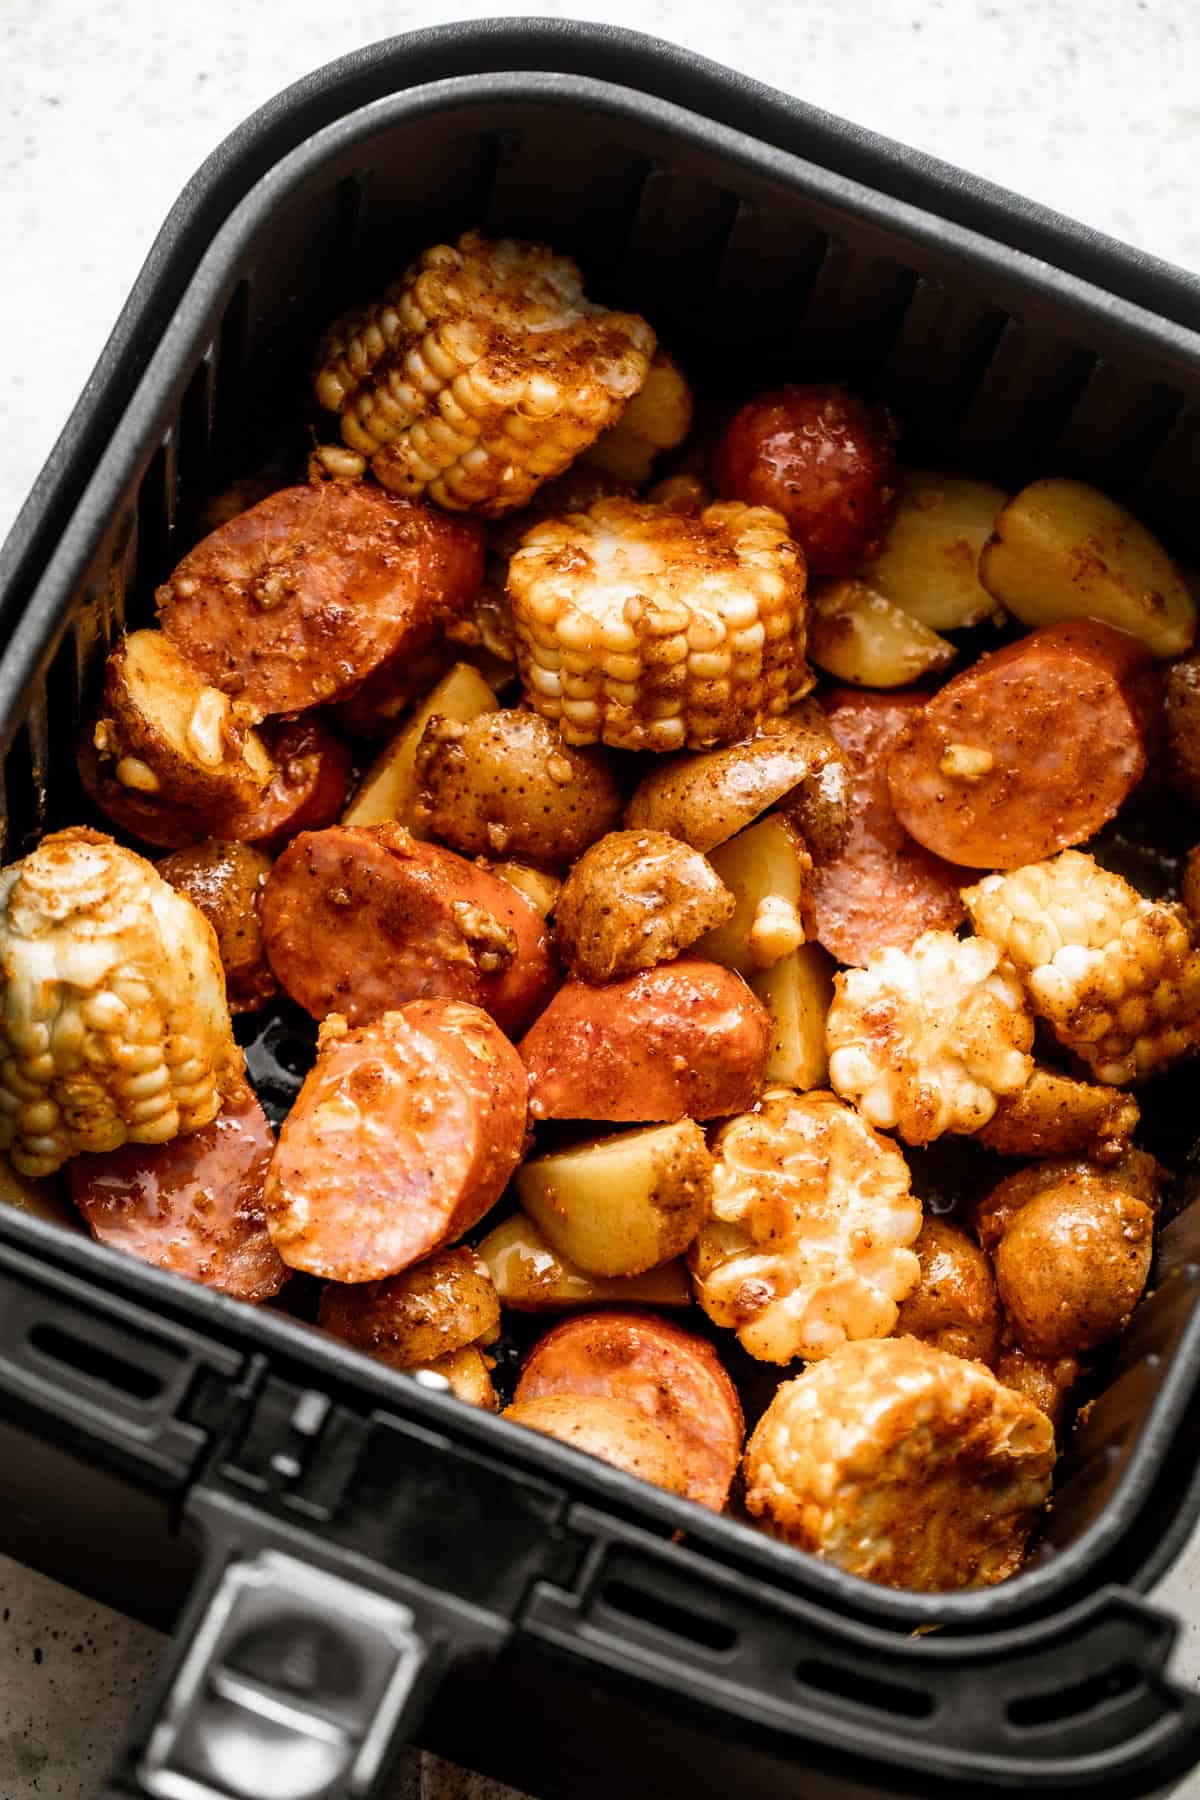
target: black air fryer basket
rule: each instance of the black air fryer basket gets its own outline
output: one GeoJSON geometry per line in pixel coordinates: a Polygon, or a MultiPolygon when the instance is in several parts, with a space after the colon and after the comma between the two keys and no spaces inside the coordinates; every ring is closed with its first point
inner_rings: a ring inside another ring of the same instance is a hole
{"type": "MultiPolygon", "coordinates": [[[[1140,1597],[1184,1542],[1200,1504],[1189,1409],[1200,1403],[1200,1209],[1184,1204],[1164,1233],[1153,1288],[1122,1341],[1110,1380],[1064,1457],[1045,1537],[1029,1569],[997,1590],[930,1597],[876,1588],[359,1357],[282,1314],[241,1306],[32,1218],[0,1207],[0,1548],[176,1633],[170,1656],[122,1753],[110,1796],[335,1798],[383,1793],[393,1747],[414,1731],[432,1748],[547,1797],[904,1794],[1133,1796],[1166,1786],[1200,1758],[1200,1701],[1164,1673],[1177,1626],[1140,1597]]],[[[8,861],[78,806],[71,750],[82,701],[116,632],[140,620],[181,548],[194,504],[294,421],[316,333],[340,308],[392,276],[416,249],[472,225],[550,240],[582,261],[591,292],[644,311],[704,384],[739,392],[780,376],[839,374],[886,398],[905,422],[905,452],[1017,481],[1049,472],[1083,475],[1122,497],[1186,556],[1200,552],[1200,283],[1043,211],[654,41],[607,29],[527,20],[426,32],[361,51],[289,90],[235,133],[187,188],[0,559],[0,697],[8,861]]],[[[1176,1081],[1165,1130],[1187,1141],[1190,1076],[1176,1081]]]]}

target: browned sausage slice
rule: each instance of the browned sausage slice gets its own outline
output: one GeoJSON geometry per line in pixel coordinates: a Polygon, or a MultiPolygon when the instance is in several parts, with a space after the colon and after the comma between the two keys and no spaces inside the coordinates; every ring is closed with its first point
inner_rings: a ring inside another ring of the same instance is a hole
{"type": "Polygon", "coordinates": [[[202,1130],[156,1145],[128,1144],[113,1152],[75,1157],[65,1169],[72,1197],[97,1240],[153,1264],[246,1301],[262,1301],[278,1293],[289,1274],[268,1236],[263,1215],[263,1185],[275,1144],[267,1119],[248,1085],[236,1102],[202,1130]]]}
{"type": "Polygon", "coordinates": [[[217,528],[186,555],[157,595],[161,627],[209,683],[245,703],[258,719],[344,698],[393,659],[405,659],[428,643],[438,623],[460,611],[482,579],[482,534],[478,525],[368,487],[333,483],[283,489],[217,528]]]}
{"type": "Polygon", "coordinates": [[[1136,640],[1101,623],[1073,621],[1035,632],[951,679],[908,724],[889,757],[888,776],[893,806],[902,824],[926,848],[952,862],[991,869],[1019,867],[1086,840],[1115,814],[1147,769],[1149,732],[1159,696],[1149,655],[1136,640]]]}
{"type": "Polygon", "coordinates": [[[887,780],[887,755],[905,727],[924,706],[927,695],[916,693],[873,693],[838,688],[823,699],[834,737],[845,752],[853,780],[849,835],[841,850],[817,865],[814,876],[815,932],[821,944],[843,964],[862,965],[875,950],[890,946],[907,949],[924,930],[956,928],[965,914],[959,888],[972,877],[928,852],[905,831],[894,811],[887,780]]]}
{"type": "Polygon", "coordinates": [[[561,987],[521,1043],[520,1052],[529,1072],[532,1117],[656,1123],[690,1117],[702,1120],[736,1113],[754,1105],[762,1086],[772,1036],[768,1013],[740,977],[715,963],[685,957],[598,987],[573,979],[561,987]]]}
{"type": "Polygon", "coordinates": [[[658,1424],[679,1447],[687,1479],[687,1497],[718,1512],[724,1506],[741,1453],[745,1424],[736,1391],[710,1342],[649,1313],[609,1311],[575,1317],[553,1328],[536,1344],[525,1365],[514,1397],[516,1406],[555,1394],[600,1395],[632,1403],[658,1424]]]}
{"type": "Polygon", "coordinates": [[[298,836],[279,858],[263,891],[261,913],[269,960],[284,990],[318,1019],[336,1010],[353,1023],[364,1023],[411,1000],[440,997],[483,1006],[511,1035],[521,1031],[552,993],[557,977],[544,921],[512,886],[446,849],[414,839],[403,826],[389,823],[370,827],[339,827],[298,836]]]}
{"type": "Polygon", "coordinates": [[[470,1228],[498,1198],[522,1154],[526,1120],[526,1083],[520,1059],[492,1020],[476,1007],[443,1000],[417,1001],[347,1033],[340,1023],[322,1032],[319,1054],[283,1127],[267,1178],[264,1200],[269,1231],[280,1253],[289,1265],[337,1282],[371,1282],[399,1272],[470,1228]]]}

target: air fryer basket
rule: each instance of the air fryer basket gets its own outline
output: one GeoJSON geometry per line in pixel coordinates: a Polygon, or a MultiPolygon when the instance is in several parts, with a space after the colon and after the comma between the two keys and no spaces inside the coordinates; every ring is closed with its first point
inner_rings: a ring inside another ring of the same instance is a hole
{"type": "MultiPolygon", "coordinates": [[[[912,1792],[1147,1792],[1200,1756],[1200,1703],[1164,1677],[1175,1626],[1136,1596],[1181,1542],[1200,1493],[1183,1421],[1200,1385],[1200,1209],[1185,1204],[1164,1233],[1153,1288],[1123,1340],[1110,1382],[1064,1458],[1046,1537],[1032,1567],[999,1590],[932,1597],[882,1591],[377,1367],[281,1316],[237,1305],[6,1209],[0,1217],[0,1546],[165,1624],[199,1563],[171,1658],[125,1751],[112,1793],[236,1794],[220,1730],[265,1720],[330,1763],[322,1796],[368,1792],[392,1742],[429,1706],[423,1740],[547,1795],[609,1792],[620,1779],[642,1794],[797,1791],[831,1794],[862,1780],[912,1792]]],[[[525,21],[430,34],[375,47],[280,96],[201,172],[160,242],[92,384],[0,560],[0,615],[12,633],[0,670],[7,860],[79,808],[71,748],[79,710],[114,634],[148,616],[152,591],[182,547],[195,501],[283,436],[301,444],[306,363],[322,323],[400,268],[410,251],[471,224],[545,238],[578,256],[596,293],[644,309],[704,387],[742,391],[780,375],[842,374],[889,399],[906,424],[906,451],[1017,480],[1050,471],[1083,475],[1125,498],[1187,555],[1200,549],[1200,337],[1187,323],[1196,283],[643,38],[525,21]]],[[[1185,1135],[1186,1085],[1163,1130],[1185,1135]]]]}

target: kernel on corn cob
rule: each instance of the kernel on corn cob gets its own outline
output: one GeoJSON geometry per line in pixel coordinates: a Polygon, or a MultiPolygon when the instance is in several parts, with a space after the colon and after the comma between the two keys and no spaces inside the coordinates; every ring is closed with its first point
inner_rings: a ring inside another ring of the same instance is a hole
{"type": "Polygon", "coordinates": [[[662,752],[725,743],[748,733],[767,715],[781,715],[814,684],[805,659],[805,565],[779,513],[734,502],[711,505],[694,517],[648,503],[615,498],[595,502],[587,511],[545,521],[528,531],[510,561],[508,579],[520,675],[530,702],[546,717],[557,720],[566,742],[662,752]]]}
{"type": "Polygon", "coordinates": [[[381,485],[411,498],[424,494],[448,509],[499,515],[524,505],[542,482],[560,472],[614,422],[645,380],[656,343],[652,329],[639,315],[610,311],[585,299],[580,272],[571,260],[542,245],[487,238],[473,231],[426,251],[379,300],[347,315],[333,326],[323,345],[314,389],[320,405],[340,415],[344,442],[367,457],[381,485]]]}
{"type": "Polygon", "coordinates": [[[835,976],[835,997],[827,1019],[830,1079],[837,1093],[856,1102],[869,1124],[895,1130],[910,1144],[924,1144],[947,1132],[971,1134],[991,1120],[999,1097],[1022,1089],[1033,1072],[1034,1025],[1016,976],[995,945],[979,939],[962,941],[946,930],[923,933],[906,952],[892,946],[872,955],[865,966],[835,976]]]}
{"type": "Polygon", "coordinates": [[[977,932],[1001,948],[1015,966],[1037,1013],[1046,1019],[1061,1042],[1087,1063],[1101,1082],[1119,1085],[1142,1078],[1200,1044],[1200,954],[1192,946],[1182,908],[1144,899],[1122,878],[1102,868],[1088,854],[1070,849],[1053,858],[986,878],[963,893],[977,932]]]}
{"type": "Polygon", "coordinates": [[[126,1142],[159,1143],[209,1124],[221,1107],[221,1090],[244,1066],[233,1037],[215,934],[197,908],[165,882],[150,863],[97,832],[81,828],[51,834],[30,856],[0,872],[0,1144],[20,1172],[35,1176],[50,1174],[79,1151],[111,1151],[126,1142]]]}

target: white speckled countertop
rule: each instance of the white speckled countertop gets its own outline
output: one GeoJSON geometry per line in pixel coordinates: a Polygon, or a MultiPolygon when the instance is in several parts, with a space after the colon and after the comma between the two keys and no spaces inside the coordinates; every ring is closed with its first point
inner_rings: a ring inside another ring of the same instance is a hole
{"type": "MultiPolygon", "coordinates": [[[[163,215],[200,160],[247,113],[290,80],[347,51],[398,31],[453,20],[472,10],[463,0],[355,0],[337,9],[324,0],[293,0],[282,10],[251,0],[207,0],[204,5],[125,0],[85,7],[76,0],[0,0],[0,223],[7,248],[0,285],[0,419],[0,536],[5,531],[85,380],[163,215]]],[[[1190,0],[756,0],[594,0],[565,8],[548,2],[539,9],[494,5],[492,13],[583,14],[670,37],[834,111],[975,171],[1178,263],[1200,270],[1200,7],[1190,0]]],[[[154,1634],[0,1558],[0,1800],[89,1800],[159,1646],[154,1634]]],[[[1194,1542],[1158,1595],[1187,1621],[1175,1663],[1181,1675],[1200,1680],[1200,1542],[1194,1542]]],[[[409,1786],[443,1800],[465,1788],[428,1759],[409,1786]]],[[[1200,1800],[1200,1776],[1178,1791],[1200,1800]]]]}

